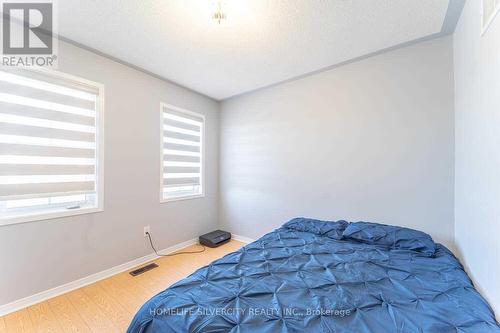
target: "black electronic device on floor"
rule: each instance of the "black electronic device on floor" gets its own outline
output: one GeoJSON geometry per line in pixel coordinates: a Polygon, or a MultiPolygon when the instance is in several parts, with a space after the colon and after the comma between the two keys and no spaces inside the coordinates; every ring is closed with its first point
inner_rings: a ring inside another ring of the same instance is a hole
{"type": "Polygon", "coordinates": [[[204,245],[211,248],[214,248],[226,243],[231,239],[231,234],[228,232],[220,230],[217,230],[203,235],[199,237],[199,240],[200,244],[204,245]]]}

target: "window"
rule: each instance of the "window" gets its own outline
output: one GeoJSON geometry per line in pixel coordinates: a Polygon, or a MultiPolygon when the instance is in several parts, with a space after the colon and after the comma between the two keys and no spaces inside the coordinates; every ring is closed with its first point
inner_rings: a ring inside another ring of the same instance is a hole
{"type": "Polygon", "coordinates": [[[102,153],[103,89],[101,85],[53,71],[39,70],[2,70],[0,72],[0,225],[46,219],[92,212],[102,210],[102,188],[103,182],[102,153]]]}
{"type": "Polygon", "coordinates": [[[482,33],[484,34],[487,30],[489,26],[493,21],[500,10],[500,0],[482,0],[482,33]]]}
{"type": "Polygon", "coordinates": [[[160,200],[162,202],[203,196],[204,192],[203,187],[203,162],[204,123],[205,119],[203,115],[184,110],[167,104],[161,104],[161,149],[162,153],[161,166],[161,191],[160,200]]]}

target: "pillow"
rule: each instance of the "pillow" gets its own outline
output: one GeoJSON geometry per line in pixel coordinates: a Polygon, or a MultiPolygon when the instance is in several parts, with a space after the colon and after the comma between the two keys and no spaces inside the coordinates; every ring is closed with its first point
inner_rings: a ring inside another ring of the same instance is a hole
{"type": "Polygon", "coordinates": [[[368,222],[356,222],[348,225],[343,234],[344,237],[356,240],[368,244],[389,246],[392,249],[401,249],[421,252],[428,256],[434,255],[436,248],[436,246],[430,235],[423,232],[407,228],[368,222]]]}
{"type": "Polygon", "coordinates": [[[314,233],[315,234],[335,239],[342,239],[342,234],[348,224],[348,222],[342,220],[338,221],[325,221],[301,217],[292,219],[283,225],[283,227],[292,230],[314,233]]]}

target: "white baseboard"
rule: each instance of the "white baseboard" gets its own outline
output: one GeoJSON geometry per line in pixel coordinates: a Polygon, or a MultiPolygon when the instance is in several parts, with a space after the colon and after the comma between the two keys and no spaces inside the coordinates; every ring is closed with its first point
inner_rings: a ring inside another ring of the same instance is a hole
{"type": "MultiPolygon", "coordinates": [[[[0,317],[35,304],[71,291],[83,287],[114,275],[131,269],[144,264],[158,258],[154,253],[141,257],[125,263],[102,271],[74,281],[65,284],[24,298],[0,306],[0,317]]],[[[163,254],[168,254],[199,242],[197,238],[196,238],[172,246],[160,251],[163,254]]]]}
{"type": "Polygon", "coordinates": [[[255,239],[249,238],[244,236],[233,234],[232,235],[232,239],[248,244],[251,243],[255,241],[255,239]]]}

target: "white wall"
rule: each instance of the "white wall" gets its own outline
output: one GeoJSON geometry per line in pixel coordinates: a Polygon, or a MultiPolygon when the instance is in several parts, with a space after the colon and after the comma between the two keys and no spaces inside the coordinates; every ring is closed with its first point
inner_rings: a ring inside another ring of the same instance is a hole
{"type": "Polygon", "coordinates": [[[450,36],[425,42],[372,57],[302,79],[224,101],[221,110],[220,208],[222,227],[240,235],[255,238],[279,226],[292,217],[305,216],[328,219],[366,220],[408,226],[428,232],[437,240],[453,247],[454,229],[453,206],[454,184],[454,137],[452,41],[450,36]]]}
{"type": "Polygon", "coordinates": [[[481,38],[481,8],[480,1],[467,1],[454,35],[456,138],[455,214],[456,222],[455,228],[456,244],[465,265],[476,286],[487,299],[498,315],[500,311],[500,140],[500,16],[497,17],[485,35],[481,38]]]}
{"type": "Polygon", "coordinates": [[[218,224],[217,202],[218,198],[218,103],[212,100],[172,84],[167,83],[92,53],[61,42],[59,52],[59,70],[68,73],[105,84],[105,203],[104,212],[100,213],[0,227],[0,305],[69,282],[145,255],[152,252],[143,234],[143,225],[150,225],[157,247],[164,248],[187,240],[214,229],[218,224]],[[159,107],[161,101],[204,114],[206,118],[206,198],[159,204],[159,168],[160,158],[159,107]]]}

